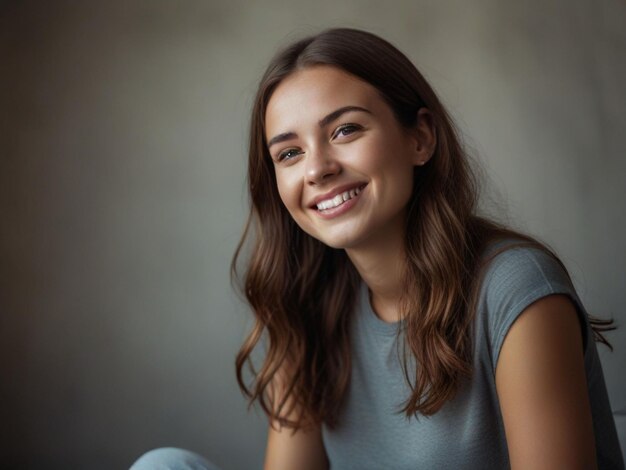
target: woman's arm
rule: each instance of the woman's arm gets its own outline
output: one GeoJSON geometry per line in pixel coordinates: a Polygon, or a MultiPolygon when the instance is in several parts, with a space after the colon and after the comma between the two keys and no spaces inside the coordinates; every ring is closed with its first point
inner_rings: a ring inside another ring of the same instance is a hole
{"type": "Polygon", "coordinates": [[[581,329],[573,301],[565,295],[549,295],[530,305],[514,322],[505,338],[496,367],[496,386],[502,413],[512,469],[597,469],[592,418],[585,373],[581,329]]]}
{"type": "MultiPolygon", "coordinates": [[[[264,470],[327,470],[329,467],[322,439],[321,428],[317,425],[299,429],[295,434],[291,428],[282,428],[277,424],[269,427],[264,470]]],[[[280,384],[284,382],[284,376],[279,372],[274,376],[273,385],[270,389],[270,395],[283,389],[280,384]]],[[[295,405],[287,417],[291,420],[296,420],[299,412],[295,405]]],[[[292,402],[290,399],[284,408],[289,409],[292,402]]]]}
{"type": "Polygon", "coordinates": [[[284,428],[279,431],[270,426],[268,433],[268,440],[264,468],[266,470],[324,470],[328,469],[328,464],[321,436],[321,429],[317,428],[310,428],[306,430],[298,430],[294,435],[293,430],[284,428]]]}

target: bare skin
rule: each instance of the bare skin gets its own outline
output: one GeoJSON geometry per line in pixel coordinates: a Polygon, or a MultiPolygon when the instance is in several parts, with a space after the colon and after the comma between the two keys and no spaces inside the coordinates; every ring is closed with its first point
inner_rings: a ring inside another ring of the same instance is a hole
{"type": "Polygon", "coordinates": [[[512,469],[596,469],[595,442],[584,365],[581,330],[574,305],[568,296],[553,295],[541,299],[529,306],[513,324],[504,341],[496,369],[496,386],[502,413],[512,469]]]}
{"type": "MultiPolygon", "coordinates": [[[[281,428],[278,422],[269,427],[264,466],[264,470],[327,470],[329,466],[322,439],[321,429],[318,425],[300,429],[294,433],[292,429],[281,428]]],[[[269,394],[279,402],[282,391],[281,385],[283,373],[279,372],[274,377],[269,394]]],[[[294,408],[287,418],[296,420],[299,410],[294,408]]],[[[289,401],[286,406],[289,407],[293,401],[289,401]]]]}
{"type": "Polygon", "coordinates": [[[268,439],[264,467],[265,470],[327,470],[329,467],[322,440],[321,431],[319,428],[298,431],[293,436],[291,430],[285,430],[285,429],[278,431],[270,426],[268,433],[268,439]]]}

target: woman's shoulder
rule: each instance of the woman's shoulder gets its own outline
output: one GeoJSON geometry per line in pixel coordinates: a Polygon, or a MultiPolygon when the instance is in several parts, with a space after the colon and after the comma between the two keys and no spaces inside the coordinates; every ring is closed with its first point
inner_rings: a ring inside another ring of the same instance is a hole
{"type": "Polygon", "coordinates": [[[561,294],[568,296],[575,305],[583,331],[586,345],[587,329],[587,314],[564,265],[549,249],[541,245],[516,239],[506,239],[490,245],[483,255],[484,265],[480,290],[477,315],[481,318],[488,332],[493,357],[497,357],[504,338],[512,325],[522,312],[539,299],[550,295],[561,294]]]}
{"type": "Polygon", "coordinates": [[[502,291],[526,291],[549,286],[558,289],[568,289],[572,287],[571,279],[563,263],[549,248],[538,243],[524,240],[507,238],[490,243],[485,250],[482,257],[482,264],[484,271],[482,278],[482,289],[492,295],[502,291]]]}

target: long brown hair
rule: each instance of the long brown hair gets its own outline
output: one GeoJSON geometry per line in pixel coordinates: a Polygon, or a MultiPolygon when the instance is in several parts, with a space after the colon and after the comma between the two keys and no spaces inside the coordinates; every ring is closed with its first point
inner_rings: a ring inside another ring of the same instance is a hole
{"type": "MultiPolygon", "coordinates": [[[[289,215],[279,196],[272,162],[266,145],[264,117],[268,102],[278,84],[294,71],[316,65],[335,66],[373,85],[389,105],[400,123],[408,128],[415,126],[419,108],[426,107],[431,111],[437,139],[434,155],[425,166],[415,169],[413,194],[408,206],[405,243],[406,261],[402,306],[407,352],[415,356],[419,368],[408,370],[405,352],[403,368],[412,392],[401,410],[410,417],[417,413],[431,415],[454,396],[463,379],[471,375],[472,344],[471,329],[478,288],[486,261],[482,255],[489,243],[499,239],[514,238],[523,244],[542,248],[560,262],[552,251],[531,237],[515,232],[476,214],[478,187],[453,122],[431,87],[407,57],[385,40],[364,31],[341,28],[332,29],[298,41],[279,52],[271,61],[261,81],[253,106],[250,131],[248,178],[251,210],[245,230],[232,262],[233,279],[238,279],[237,262],[247,246],[246,268],[241,287],[255,314],[255,325],[236,357],[236,368],[239,385],[252,404],[256,399],[272,420],[296,429],[308,423],[326,423],[330,428],[335,425],[349,382],[351,364],[349,326],[360,278],[344,251],[330,248],[301,230],[289,215]],[[255,366],[252,354],[259,342],[265,342],[267,350],[260,366],[255,366]],[[280,374],[284,392],[278,395],[271,393],[273,381],[280,374]],[[294,420],[291,413],[296,409],[300,412],[294,420]],[[246,363],[251,374],[246,378],[246,363]]],[[[595,339],[610,346],[600,332],[612,329],[612,321],[591,319],[595,339]]]]}

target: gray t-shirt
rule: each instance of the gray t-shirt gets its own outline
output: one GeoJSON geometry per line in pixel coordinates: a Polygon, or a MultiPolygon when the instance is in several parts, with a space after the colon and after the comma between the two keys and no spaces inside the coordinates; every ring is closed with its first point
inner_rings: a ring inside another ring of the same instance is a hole
{"type": "MultiPolygon", "coordinates": [[[[410,421],[398,410],[411,393],[401,369],[398,342],[403,340],[403,332],[398,338],[397,329],[401,323],[384,323],[372,310],[366,285],[362,283],[359,299],[351,328],[353,361],[350,386],[337,428],[332,431],[323,425],[323,439],[332,470],[407,469],[504,469],[510,467],[504,428],[495,383],[495,368],[504,337],[519,314],[534,301],[551,294],[568,294],[575,302],[583,327],[584,357],[595,434],[598,469],[625,469],[598,355],[586,311],[563,270],[550,256],[537,249],[520,247],[510,249],[496,256],[487,269],[482,286],[475,319],[473,367],[472,379],[465,382],[454,399],[448,402],[434,415],[413,417],[410,421]]],[[[415,363],[411,356],[409,372],[415,363]]]]}

